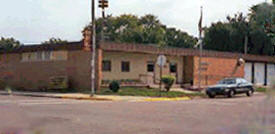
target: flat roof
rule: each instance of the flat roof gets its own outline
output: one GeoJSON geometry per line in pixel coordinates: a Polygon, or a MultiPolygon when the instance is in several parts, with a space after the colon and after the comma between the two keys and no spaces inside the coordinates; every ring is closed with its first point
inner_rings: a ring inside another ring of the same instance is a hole
{"type": "MultiPolygon", "coordinates": [[[[175,56],[199,56],[201,52],[197,49],[181,48],[174,48],[170,47],[160,48],[155,45],[151,44],[152,45],[140,44],[126,43],[104,42],[100,42],[98,48],[99,48],[105,51],[110,51],[125,52],[134,53],[155,54],[161,54],[175,56]]],[[[62,50],[81,50],[83,46],[83,41],[78,41],[80,42],[70,42],[65,44],[51,45],[43,45],[39,44],[35,45],[24,45],[11,51],[8,51],[0,50],[0,54],[15,53],[32,52],[41,51],[62,50]]],[[[230,58],[242,58],[247,61],[256,62],[264,62],[275,63],[275,57],[273,56],[264,56],[247,54],[247,55],[239,53],[226,52],[207,50],[203,50],[202,55],[204,57],[209,57],[230,58]]]]}
{"type": "Polygon", "coordinates": [[[0,50],[0,54],[13,53],[17,53],[30,52],[43,51],[60,50],[81,50],[82,48],[82,46],[83,42],[81,41],[77,42],[69,42],[65,44],[42,44],[26,45],[21,45],[21,46],[10,51],[2,50],[0,50]]]}
{"type": "MultiPolygon", "coordinates": [[[[155,46],[151,45],[133,44],[122,43],[104,42],[105,43],[101,43],[100,48],[106,51],[111,51],[130,52],[142,53],[151,54],[161,54],[175,56],[199,56],[201,52],[197,49],[183,48],[175,48],[169,47],[163,48],[159,48],[155,46]]],[[[257,55],[236,53],[207,50],[203,50],[202,55],[204,57],[211,57],[230,58],[242,58],[247,61],[256,62],[268,62],[275,63],[275,57],[271,56],[265,56],[257,55]]]]}

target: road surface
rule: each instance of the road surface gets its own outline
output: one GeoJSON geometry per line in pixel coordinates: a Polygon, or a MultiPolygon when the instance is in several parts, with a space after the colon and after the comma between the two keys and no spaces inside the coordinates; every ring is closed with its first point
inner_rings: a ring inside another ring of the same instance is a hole
{"type": "Polygon", "coordinates": [[[269,99],[264,95],[257,95],[252,97],[240,96],[230,99],[225,98],[209,99],[198,99],[187,101],[144,102],[116,102],[94,101],[69,100],[57,99],[11,96],[0,96],[0,134],[4,133],[29,134],[237,134],[260,133],[275,133],[275,106],[274,99],[269,99]]]}

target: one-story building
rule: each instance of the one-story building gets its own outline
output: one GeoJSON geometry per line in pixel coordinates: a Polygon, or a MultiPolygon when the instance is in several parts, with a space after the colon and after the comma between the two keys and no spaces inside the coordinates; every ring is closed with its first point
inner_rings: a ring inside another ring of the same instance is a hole
{"type": "MultiPolygon", "coordinates": [[[[97,89],[102,86],[106,86],[111,80],[120,80],[124,86],[154,86],[158,85],[160,77],[160,67],[156,64],[157,58],[160,54],[167,56],[167,62],[163,69],[163,75],[172,75],[176,77],[176,86],[195,87],[199,86],[199,70],[201,71],[201,85],[206,86],[214,84],[221,79],[227,77],[243,77],[255,84],[260,85],[270,85],[275,75],[275,57],[252,55],[247,55],[236,53],[209,51],[202,51],[201,68],[199,68],[199,51],[195,49],[169,48],[159,48],[154,45],[132,44],[126,44],[110,42],[101,42],[97,45],[96,54],[96,85],[97,89]],[[242,63],[242,59],[246,62],[242,63]]],[[[91,59],[93,51],[87,51],[87,48],[90,44],[90,38],[85,36],[84,41],[78,42],[73,42],[61,45],[27,45],[8,52],[0,51],[0,80],[16,88],[21,88],[29,90],[33,90],[53,88],[52,85],[54,77],[61,77],[66,78],[68,87],[75,88],[79,90],[88,90],[91,86],[91,59]]]]}

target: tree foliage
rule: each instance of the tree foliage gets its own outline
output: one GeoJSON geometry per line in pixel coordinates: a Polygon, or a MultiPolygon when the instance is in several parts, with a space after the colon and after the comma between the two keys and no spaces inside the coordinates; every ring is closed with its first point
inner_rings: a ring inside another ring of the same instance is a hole
{"type": "Polygon", "coordinates": [[[274,24],[275,18],[275,7],[273,4],[263,3],[251,7],[249,15],[246,17],[241,12],[232,17],[228,16],[226,22],[221,22],[213,23],[210,27],[206,29],[204,42],[206,50],[207,49],[235,52],[244,53],[244,48],[245,38],[248,37],[248,53],[252,54],[269,55],[275,55],[274,47],[275,43],[274,37],[270,31],[275,30],[274,24]],[[268,23],[271,27],[268,32],[266,25],[268,23]]]}
{"type": "Polygon", "coordinates": [[[1,37],[0,44],[0,50],[10,51],[17,48],[21,45],[19,41],[18,41],[13,38],[7,38],[1,37]]]}
{"type": "Polygon", "coordinates": [[[51,38],[47,41],[42,42],[43,45],[59,45],[69,43],[65,40],[63,40],[59,38],[55,38],[53,37],[51,38]]]}
{"type": "Polygon", "coordinates": [[[109,15],[105,18],[105,22],[102,18],[96,19],[96,25],[97,37],[101,40],[101,33],[103,29],[103,23],[105,26],[104,32],[105,36],[105,40],[117,42],[128,43],[154,44],[156,44],[159,46],[170,46],[177,47],[192,48],[196,43],[196,38],[193,37],[184,32],[177,30],[174,28],[168,28],[159,21],[156,16],[150,14],[140,17],[133,15],[129,14],[125,14],[120,16],[114,17],[109,15]]]}

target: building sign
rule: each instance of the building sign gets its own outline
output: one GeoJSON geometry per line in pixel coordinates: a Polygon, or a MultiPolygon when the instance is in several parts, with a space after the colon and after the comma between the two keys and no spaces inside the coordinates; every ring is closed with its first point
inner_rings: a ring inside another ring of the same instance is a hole
{"type": "Polygon", "coordinates": [[[160,55],[157,59],[157,65],[161,66],[162,67],[166,64],[166,60],[167,60],[165,56],[164,55],[160,55]]]}

